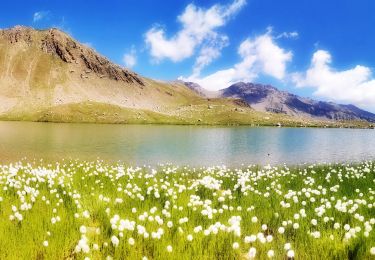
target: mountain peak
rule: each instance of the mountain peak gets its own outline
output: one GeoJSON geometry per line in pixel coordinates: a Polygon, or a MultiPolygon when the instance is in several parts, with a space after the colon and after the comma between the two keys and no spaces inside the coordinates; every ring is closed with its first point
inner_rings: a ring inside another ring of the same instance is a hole
{"type": "Polygon", "coordinates": [[[45,30],[36,30],[30,27],[22,26],[16,26],[12,28],[0,31],[0,35],[7,39],[10,44],[25,44],[28,46],[32,46],[32,45],[46,53],[57,57],[64,62],[67,63],[73,64],[81,68],[82,71],[87,72],[92,72],[101,77],[106,77],[113,80],[126,82],[127,83],[136,83],[140,85],[144,85],[142,79],[135,73],[123,68],[118,65],[113,63],[92,49],[80,43],[64,32],[56,28],[52,28],[45,30]]]}

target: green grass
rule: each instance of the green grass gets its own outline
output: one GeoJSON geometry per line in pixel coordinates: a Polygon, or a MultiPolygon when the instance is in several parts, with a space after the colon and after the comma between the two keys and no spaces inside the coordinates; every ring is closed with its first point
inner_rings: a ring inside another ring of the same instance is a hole
{"type": "Polygon", "coordinates": [[[296,167],[263,167],[251,166],[241,169],[228,169],[224,167],[200,168],[161,166],[156,169],[130,167],[120,164],[109,164],[99,161],[92,162],[63,161],[54,163],[40,162],[29,163],[23,162],[0,166],[0,259],[85,259],[102,259],[109,256],[115,259],[191,259],[246,259],[250,248],[256,248],[256,259],[266,259],[269,250],[274,250],[276,259],[286,259],[287,251],[283,247],[289,242],[296,259],[374,259],[370,252],[375,245],[375,234],[373,230],[375,223],[375,163],[367,162],[357,165],[316,165],[296,167]],[[78,251],[78,244],[89,247],[87,252],[78,251]],[[152,233],[163,230],[159,238],[152,238],[152,233]],[[110,241],[115,235],[120,241],[116,246],[110,241]],[[258,236],[256,241],[248,242],[250,235],[258,236]],[[272,236],[272,241],[264,242],[262,237],[272,236]],[[22,220],[12,219],[18,215],[22,214],[22,220]],[[86,229],[86,234],[80,233],[83,225],[86,229]],[[129,238],[134,238],[134,245],[129,244],[129,238]],[[145,235],[139,229],[145,229],[149,236],[145,235]],[[53,218],[61,219],[55,223],[51,222],[53,218]],[[172,252],[167,251],[168,245],[172,246],[172,252]],[[193,231],[199,226],[203,228],[197,232],[193,231]],[[192,235],[192,242],[187,239],[188,235],[192,235]],[[233,248],[233,243],[238,243],[238,248],[233,248]],[[279,232],[280,227],[285,229],[284,233],[279,232]],[[174,226],[167,226],[170,220],[174,226]],[[86,242],[79,242],[84,236],[86,242]],[[48,247],[42,244],[48,240],[48,247]],[[349,231],[344,228],[349,224],[349,231]],[[314,218],[317,225],[312,224],[314,218]],[[186,217],[187,222],[181,222],[186,217]]]}
{"type": "Polygon", "coordinates": [[[326,121],[302,119],[280,114],[259,112],[247,107],[237,105],[234,100],[214,99],[209,100],[203,99],[198,99],[194,101],[190,100],[191,103],[186,103],[179,106],[166,108],[164,112],[157,112],[145,109],[140,109],[126,108],[110,104],[94,102],[86,102],[61,105],[48,108],[28,107],[30,112],[25,112],[24,105],[19,106],[19,107],[0,116],[0,120],[14,120],[44,122],[73,122],[96,123],[129,124],[164,124],[187,125],[239,125],[262,126],[275,126],[279,125],[293,127],[328,127],[367,128],[370,126],[368,122],[362,121],[326,121]]]}

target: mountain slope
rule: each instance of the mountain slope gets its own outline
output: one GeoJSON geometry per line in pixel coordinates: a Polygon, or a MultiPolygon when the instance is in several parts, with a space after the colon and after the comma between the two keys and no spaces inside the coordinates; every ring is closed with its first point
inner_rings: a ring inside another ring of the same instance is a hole
{"type": "Polygon", "coordinates": [[[256,110],[261,111],[266,111],[276,113],[281,113],[293,116],[302,117],[307,117],[323,119],[346,120],[365,120],[371,122],[375,122],[375,114],[362,110],[352,105],[342,105],[330,102],[318,101],[297,96],[284,91],[281,91],[269,85],[256,84],[240,82],[220,91],[220,96],[227,98],[238,98],[244,100],[256,110]]]}
{"type": "Polygon", "coordinates": [[[0,94],[1,98],[0,113],[15,111],[20,113],[40,110],[58,105],[90,101],[101,102],[124,107],[138,109],[147,109],[162,112],[164,107],[174,106],[197,98],[197,95],[180,84],[170,84],[149,79],[140,76],[135,73],[114,64],[90,48],[79,43],[66,34],[56,29],[38,31],[27,27],[18,26],[7,30],[0,31],[0,94]]]}

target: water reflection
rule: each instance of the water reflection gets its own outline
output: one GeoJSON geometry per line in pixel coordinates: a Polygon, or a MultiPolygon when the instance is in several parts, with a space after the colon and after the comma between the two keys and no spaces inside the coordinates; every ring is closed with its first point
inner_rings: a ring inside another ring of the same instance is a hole
{"type": "Polygon", "coordinates": [[[84,124],[66,124],[15,122],[0,122],[0,161],[5,162],[18,160],[24,157],[51,160],[66,158],[74,158],[90,160],[98,158],[113,161],[119,160],[138,165],[163,163],[167,162],[182,165],[223,165],[238,166],[242,164],[297,164],[305,162],[324,162],[357,161],[368,159],[375,159],[375,130],[345,129],[269,128],[231,127],[164,126],[152,125],[106,125],[84,124]]]}

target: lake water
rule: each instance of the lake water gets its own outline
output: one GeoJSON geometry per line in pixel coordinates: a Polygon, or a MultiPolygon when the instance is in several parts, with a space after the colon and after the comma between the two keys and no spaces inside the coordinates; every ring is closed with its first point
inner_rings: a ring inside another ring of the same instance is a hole
{"type": "Polygon", "coordinates": [[[154,165],[160,163],[170,163],[181,165],[201,166],[216,165],[240,166],[242,164],[295,164],[317,162],[359,161],[369,159],[375,159],[375,130],[351,129],[280,128],[261,127],[257,128],[249,127],[212,127],[190,126],[143,125],[65,124],[21,122],[0,122],[0,162],[8,162],[18,160],[26,156],[28,160],[43,158],[47,160],[70,158],[88,160],[93,160],[98,158],[111,161],[120,161],[136,165],[154,165]]]}

